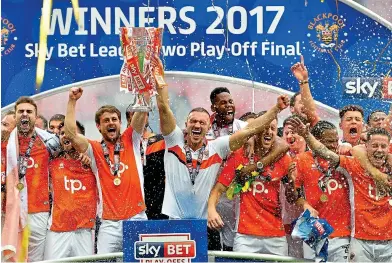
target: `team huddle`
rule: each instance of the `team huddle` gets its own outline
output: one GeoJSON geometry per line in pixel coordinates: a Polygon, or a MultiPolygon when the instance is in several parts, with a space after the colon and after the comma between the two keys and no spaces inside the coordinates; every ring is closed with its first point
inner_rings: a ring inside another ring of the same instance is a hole
{"type": "MultiPolygon", "coordinates": [[[[7,113],[2,120],[1,152],[2,210],[2,260],[30,260],[29,262],[122,251],[122,222],[126,220],[171,219],[207,219],[209,249],[270,254],[315,259],[315,252],[300,240],[291,239],[292,223],[307,208],[314,217],[325,218],[334,230],[329,238],[328,261],[385,262],[392,261],[392,162],[391,153],[392,108],[388,114],[378,110],[370,113],[365,126],[363,109],[356,105],[348,105],[339,110],[342,139],[338,138],[338,127],[319,117],[310,91],[308,71],[302,60],[291,68],[301,90],[290,99],[285,95],[279,95],[275,106],[259,113],[246,113],[239,119],[235,119],[235,105],[229,90],[223,87],[215,88],[210,95],[212,113],[201,107],[190,110],[184,130],[179,127],[169,104],[168,86],[158,88],[156,97],[160,119],[160,135],[148,131],[148,113],[126,111],[128,127],[121,133],[121,113],[115,106],[107,105],[100,107],[95,115],[96,126],[102,136],[101,142],[86,138],[84,126],[76,119],[76,106],[83,93],[83,87],[70,88],[68,104],[64,115],[57,114],[51,118],[48,125],[44,117],[39,115],[36,103],[30,97],[21,97],[15,104],[15,110],[7,113]],[[278,128],[278,114],[288,107],[293,115],[284,120],[282,128],[278,128]],[[28,245],[20,245],[19,240],[23,238],[28,227],[28,245]]],[[[148,103],[151,97],[145,92],[145,98],[148,103]]]]}

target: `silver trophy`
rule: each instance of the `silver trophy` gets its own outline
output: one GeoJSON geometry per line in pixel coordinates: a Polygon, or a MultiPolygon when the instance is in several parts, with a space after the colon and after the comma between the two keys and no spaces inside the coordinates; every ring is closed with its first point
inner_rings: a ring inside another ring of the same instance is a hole
{"type": "Polygon", "coordinates": [[[129,111],[138,112],[147,112],[152,111],[152,109],[145,99],[143,95],[144,92],[148,92],[152,95],[156,94],[157,82],[159,86],[159,70],[156,70],[161,44],[162,34],[162,29],[149,27],[145,28],[128,28],[124,27],[120,29],[120,40],[124,58],[124,62],[120,74],[120,90],[134,93],[134,101],[128,108],[129,111]]]}

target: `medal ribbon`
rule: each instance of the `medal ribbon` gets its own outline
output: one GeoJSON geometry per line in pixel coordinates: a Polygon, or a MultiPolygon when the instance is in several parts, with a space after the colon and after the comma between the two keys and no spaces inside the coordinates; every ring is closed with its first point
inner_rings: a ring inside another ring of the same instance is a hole
{"type": "MultiPolygon", "coordinates": [[[[212,127],[215,139],[220,137],[220,129],[219,131],[215,118],[212,125],[212,127]]],[[[228,125],[228,135],[232,135],[233,133],[233,122],[228,125]]]]}
{"type": "Polygon", "coordinates": [[[199,151],[196,168],[193,168],[192,157],[191,150],[190,152],[190,148],[187,143],[184,145],[184,149],[186,153],[186,163],[192,184],[193,186],[196,178],[199,173],[203,158],[206,145],[203,142],[203,145],[199,151]]]}
{"type": "Polygon", "coordinates": [[[101,144],[106,162],[109,166],[110,170],[112,171],[114,176],[117,176],[120,166],[120,149],[121,147],[120,140],[117,141],[115,145],[114,152],[114,168],[111,167],[109,155],[109,151],[107,146],[103,139],[101,142],[101,144]]]}
{"type": "Polygon", "coordinates": [[[36,139],[37,134],[36,134],[35,130],[29,142],[28,147],[24,155],[19,157],[19,180],[23,179],[25,176],[27,171],[28,161],[30,157],[32,148],[36,139]]]}
{"type": "Polygon", "coordinates": [[[147,149],[148,140],[147,138],[143,138],[140,144],[140,149],[141,159],[144,166],[146,166],[146,157],[145,153],[147,149]]]}
{"type": "Polygon", "coordinates": [[[326,192],[326,186],[330,178],[332,177],[333,173],[333,169],[332,169],[329,167],[326,172],[323,170],[317,160],[317,157],[313,155],[314,161],[318,170],[322,173],[322,177],[321,175],[318,180],[318,185],[322,192],[326,192]]]}

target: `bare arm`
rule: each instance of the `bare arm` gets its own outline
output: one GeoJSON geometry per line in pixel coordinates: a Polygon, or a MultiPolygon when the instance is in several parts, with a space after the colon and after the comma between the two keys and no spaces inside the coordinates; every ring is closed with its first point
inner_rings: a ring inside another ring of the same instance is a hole
{"type": "Polygon", "coordinates": [[[389,192],[392,188],[391,182],[388,181],[388,175],[382,172],[371,164],[368,158],[366,153],[366,149],[364,145],[359,145],[354,147],[352,151],[352,155],[359,160],[360,163],[362,168],[366,170],[371,175],[373,179],[383,186],[385,188],[390,188],[389,192]]]}
{"type": "Polygon", "coordinates": [[[210,196],[208,200],[208,227],[214,229],[218,229],[222,228],[224,224],[220,216],[216,210],[216,207],[221,196],[227,189],[228,187],[225,186],[221,183],[217,182],[210,194],[210,196]]]}
{"type": "MultiPolygon", "coordinates": [[[[260,161],[263,165],[263,167],[266,167],[270,165],[278,160],[289,150],[289,146],[285,143],[283,139],[279,138],[276,138],[276,140],[272,149],[272,151],[262,158],[260,161]]],[[[257,169],[257,164],[251,164],[244,166],[241,170],[241,175],[244,175],[249,174],[257,169]]]]}
{"type": "Polygon", "coordinates": [[[286,199],[288,203],[293,204],[297,201],[298,197],[298,194],[295,187],[295,182],[297,175],[297,164],[296,162],[292,162],[289,166],[288,169],[288,173],[289,181],[285,186],[285,193],[286,199]]]}
{"type": "MultiPolygon", "coordinates": [[[[143,133],[145,126],[147,115],[147,113],[145,112],[135,112],[132,118],[131,125],[133,129],[134,130],[138,133],[143,135],[143,133]]],[[[143,95],[146,103],[149,104],[150,100],[150,96],[148,92],[145,92],[143,95]]]]}
{"type": "Polygon", "coordinates": [[[297,63],[291,67],[291,70],[293,74],[299,82],[304,82],[303,84],[299,84],[300,88],[301,98],[304,105],[304,111],[312,128],[320,119],[320,118],[317,113],[316,106],[310,90],[308,72],[306,67],[304,64],[304,59],[302,55],[301,56],[301,63],[297,63]]]}
{"type": "Polygon", "coordinates": [[[297,203],[296,201],[296,205],[304,210],[304,211],[308,209],[313,217],[318,217],[319,214],[317,210],[316,210],[303,198],[298,198],[297,203]]]}
{"type": "Polygon", "coordinates": [[[157,91],[158,95],[156,96],[158,109],[159,110],[160,120],[160,125],[161,131],[164,136],[169,134],[173,132],[176,127],[176,120],[172,111],[170,108],[169,101],[168,90],[167,86],[162,88],[157,88],[157,91]]]}
{"type": "Polygon", "coordinates": [[[288,98],[285,94],[278,97],[278,103],[270,109],[263,115],[259,117],[247,125],[247,126],[230,136],[229,142],[231,151],[234,151],[242,147],[250,137],[256,134],[269,127],[270,123],[274,120],[279,112],[284,109],[288,107],[288,98]]]}
{"type": "Polygon", "coordinates": [[[82,135],[77,133],[77,130],[75,114],[76,101],[82,96],[83,89],[79,87],[74,87],[70,89],[69,98],[65,120],[65,125],[64,130],[67,137],[71,142],[73,146],[78,152],[82,153],[86,152],[89,144],[87,139],[82,135]]]}
{"type": "Polygon", "coordinates": [[[310,133],[309,128],[310,124],[304,125],[298,118],[294,118],[294,119],[288,121],[288,124],[292,125],[294,129],[294,132],[296,132],[306,140],[306,142],[312,151],[318,156],[328,161],[329,161],[331,167],[335,167],[339,165],[340,159],[339,155],[334,152],[330,150],[324,145],[320,142],[310,133]]]}

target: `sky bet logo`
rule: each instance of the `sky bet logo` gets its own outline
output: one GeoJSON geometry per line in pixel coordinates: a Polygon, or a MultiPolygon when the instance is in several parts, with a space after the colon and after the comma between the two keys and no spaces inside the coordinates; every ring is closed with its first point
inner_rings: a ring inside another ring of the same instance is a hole
{"type": "Polygon", "coordinates": [[[196,257],[196,245],[194,240],[190,240],[190,234],[144,234],[140,235],[140,241],[135,242],[134,247],[134,258],[142,263],[186,263],[191,262],[191,259],[196,257]]]}
{"type": "Polygon", "coordinates": [[[392,99],[392,77],[379,78],[357,77],[344,77],[343,80],[344,93],[343,96],[345,98],[350,98],[371,99],[392,99]]]}

